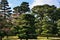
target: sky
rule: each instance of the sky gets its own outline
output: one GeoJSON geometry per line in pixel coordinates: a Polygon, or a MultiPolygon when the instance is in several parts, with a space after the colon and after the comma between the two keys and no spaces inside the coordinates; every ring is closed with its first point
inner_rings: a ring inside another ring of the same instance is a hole
{"type": "Polygon", "coordinates": [[[60,0],[8,0],[9,4],[11,8],[12,9],[17,6],[21,6],[19,5],[23,2],[28,2],[30,6],[28,7],[32,8],[37,5],[45,5],[43,4],[55,5],[56,7],[60,7],[60,3],[59,5],[60,0]]]}

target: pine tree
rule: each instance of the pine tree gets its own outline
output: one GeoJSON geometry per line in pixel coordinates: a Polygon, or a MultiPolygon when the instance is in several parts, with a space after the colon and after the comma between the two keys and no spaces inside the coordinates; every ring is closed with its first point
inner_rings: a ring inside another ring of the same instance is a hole
{"type": "Polygon", "coordinates": [[[11,9],[8,4],[8,1],[6,0],[1,0],[0,5],[0,12],[3,13],[4,17],[5,18],[9,17],[11,12],[11,10],[9,9],[11,9]]]}
{"type": "Polygon", "coordinates": [[[4,36],[8,34],[6,33],[9,32],[5,30],[10,28],[9,27],[8,23],[6,19],[10,17],[11,10],[9,9],[11,9],[8,4],[8,1],[6,0],[1,0],[0,3],[0,15],[2,16],[4,17],[0,17],[0,22],[1,20],[0,25],[0,28],[1,26],[0,31],[0,40],[2,40],[3,35],[4,36]],[[5,26],[8,25],[8,28],[5,26]],[[3,15],[1,15],[1,14],[2,14],[3,15]],[[1,19],[1,18],[2,18],[3,19],[1,19]],[[5,28],[7,29],[4,29],[5,28]],[[3,30],[2,31],[2,29],[3,29],[3,30]],[[5,35],[4,35],[4,34],[5,34],[5,35]]]}

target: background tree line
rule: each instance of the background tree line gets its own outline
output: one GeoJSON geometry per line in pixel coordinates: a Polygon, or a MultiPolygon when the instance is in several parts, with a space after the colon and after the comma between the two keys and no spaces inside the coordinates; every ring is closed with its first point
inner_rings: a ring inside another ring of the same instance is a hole
{"type": "MultiPolygon", "coordinates": [[[[4,26],[3,24],[1,25],[0,26],[4,28],[6,24],[7,25],[6,29],[8,27],[8,28],[11,28],[9,29],[11,33],[11,34],[8,35],[14,34],[13,35],[17,35],[19,38],[25,38],[28,39],[28,38],[37,38],[37,36],[60,36],[60,8],[57,8],[56,6],[52,5],[45,4],[45,5],[37,5],[37,6],[35,6],[31,9],[29,8],[29,3],[28,2],[23,2],[21,5],[13,8],[16,13],[21,13],[19,14],[20,16],[16,18],[15,18],[14,23],[13,25],[11,21],[9,23],[6,23],[4,19],[3,20],[2,19],[0,23],[2,22],[3,23],[5,22],[4,26]],[[8,24],[11,23],[11,24],[8,24]],[[27,12],[29,12],[27,13],[27,12]],[[9,25],[11,25],[9,26],[9,25]],[[10,27],[10,26],[12,26],[10,27]],[[4,22],[3,21],[4,21],[4,22]]],[[[3,32],[4,31],[0,32],[0,35],[3,35],[4,36],[4,34],[6,35],[4,32],[6,31],[3,32]],[[4,33],[4,34],[1,33],[4,33]]],[[[2,18],[0,17],[0,19],[2,18]]]]}

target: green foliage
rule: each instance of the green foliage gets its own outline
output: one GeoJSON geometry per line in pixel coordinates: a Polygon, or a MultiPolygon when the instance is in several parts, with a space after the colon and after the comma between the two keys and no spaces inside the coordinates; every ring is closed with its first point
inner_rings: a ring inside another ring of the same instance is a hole
{"type": "Polygon", "coordinates": [[[35,25],[34,27],[35,21],[35,17],[33,15],[29,14],[21,14],[15,22],[16,22],[16,26],[13,28],[17,31],[14,32],[21,38],[35,38],[36,37],[35,34],[36,34],[35,29],[35,25]]]}
{"type": "Polygon", "coordinates": [[[16,35],[20,37],[18,38],[35,38],[39,35],[50,36],[54,36],[52,35],[57,36],[59,36],[60,34],[60,8],[56,8],[53,4],[52,6],[47,4],[43,5],[34,6],[31,11],[33,12],[29,14],[21,14],[29,11],[30,11],[29,4],[30,3],[24,2],[19,6],[15,7],[14,6],[14,11],[17,13],[22,13],[19,15],[20,16],[15,19],[13,19],[14,21],[12,22],[14,22],[12,25],[11,21],[6,22],[8,21],[2,17],[0,17],[0,35],[2,36],[7,35],[16,35]],[[10,30],[6,31],[6,28],[10,30]],[[2,31],[2,29],[3,29],[3,30],[2,31]],[[4,34],[5,35],[3,35],[3,34],[4,34]]]}
{"type": "Polygon", "coordinates": [[[41,34],[47,36],[49,33],[49,35],[52,34],[53,28],[55,26],[49,23],[45,24],[42,25],[42,30],[43,30],[41,34]]]}
{"type": "Polygon", "coordinates": [[[24,13],[30,11],[29,4],[28,2],[22,2],[21,5],[13,8],[15,11],[16,12],[20,13],[24,13]]]}
{"type": "Polygon", "coordinates": [[[57,23],[58,35],[60,35],[60,18],[57,22],[57,23]]]}
{"type": "Polygon", "coordinates": [[[33,12],[35,16],[36,14],[35,18],[36,17],[35,21],[36,21],[35,25],[36,29],[36,33],[39,35],[50,36],[54,36],[52,35],[58,36],[55,34],[58,34],[58,29],[60,28],[56,28],[59,26],[56,26],[60,24],[58,23],[56,23],[59,18],[60,20],[60,15],[59,17],[60,13],[60,10],[59,12],[60,8],[57,8],[53,5],[51,6],[47,4],[44,5],[39,5],[35,6],[32,8],[32,12],[33,12]]]}
{"type": "Polygon", "coordinates": [[[43,5],[34,6],[32,9],[32,12],[38,16],[39,17],[41,18],[39,19],[43,19],[44,16],[48,16],[51,17],[51,15],[55,12],[56,8],[54,5],[51,6],[47,4],[43,5]]]}

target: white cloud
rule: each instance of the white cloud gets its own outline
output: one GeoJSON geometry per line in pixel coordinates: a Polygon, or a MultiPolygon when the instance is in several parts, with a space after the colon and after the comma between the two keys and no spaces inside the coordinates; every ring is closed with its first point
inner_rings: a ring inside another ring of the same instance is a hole
{"type": "Polygon", "coordinates": [[[40,5],[47,4],[52,5],[59,6],[59,4],[57,0],[34,0],[34,1],[30,6],[30,8],[33,8],[33,6],[40,5]]]}
{"type": "Polygon", "coordinates": [[[10,4],[9,2],[9,6],[12,6],[11,2],[10,4]]]}
{"type": "Polygon", "coordinates": [[[0,1],[1,3],[1,0],[0,1]]]}

